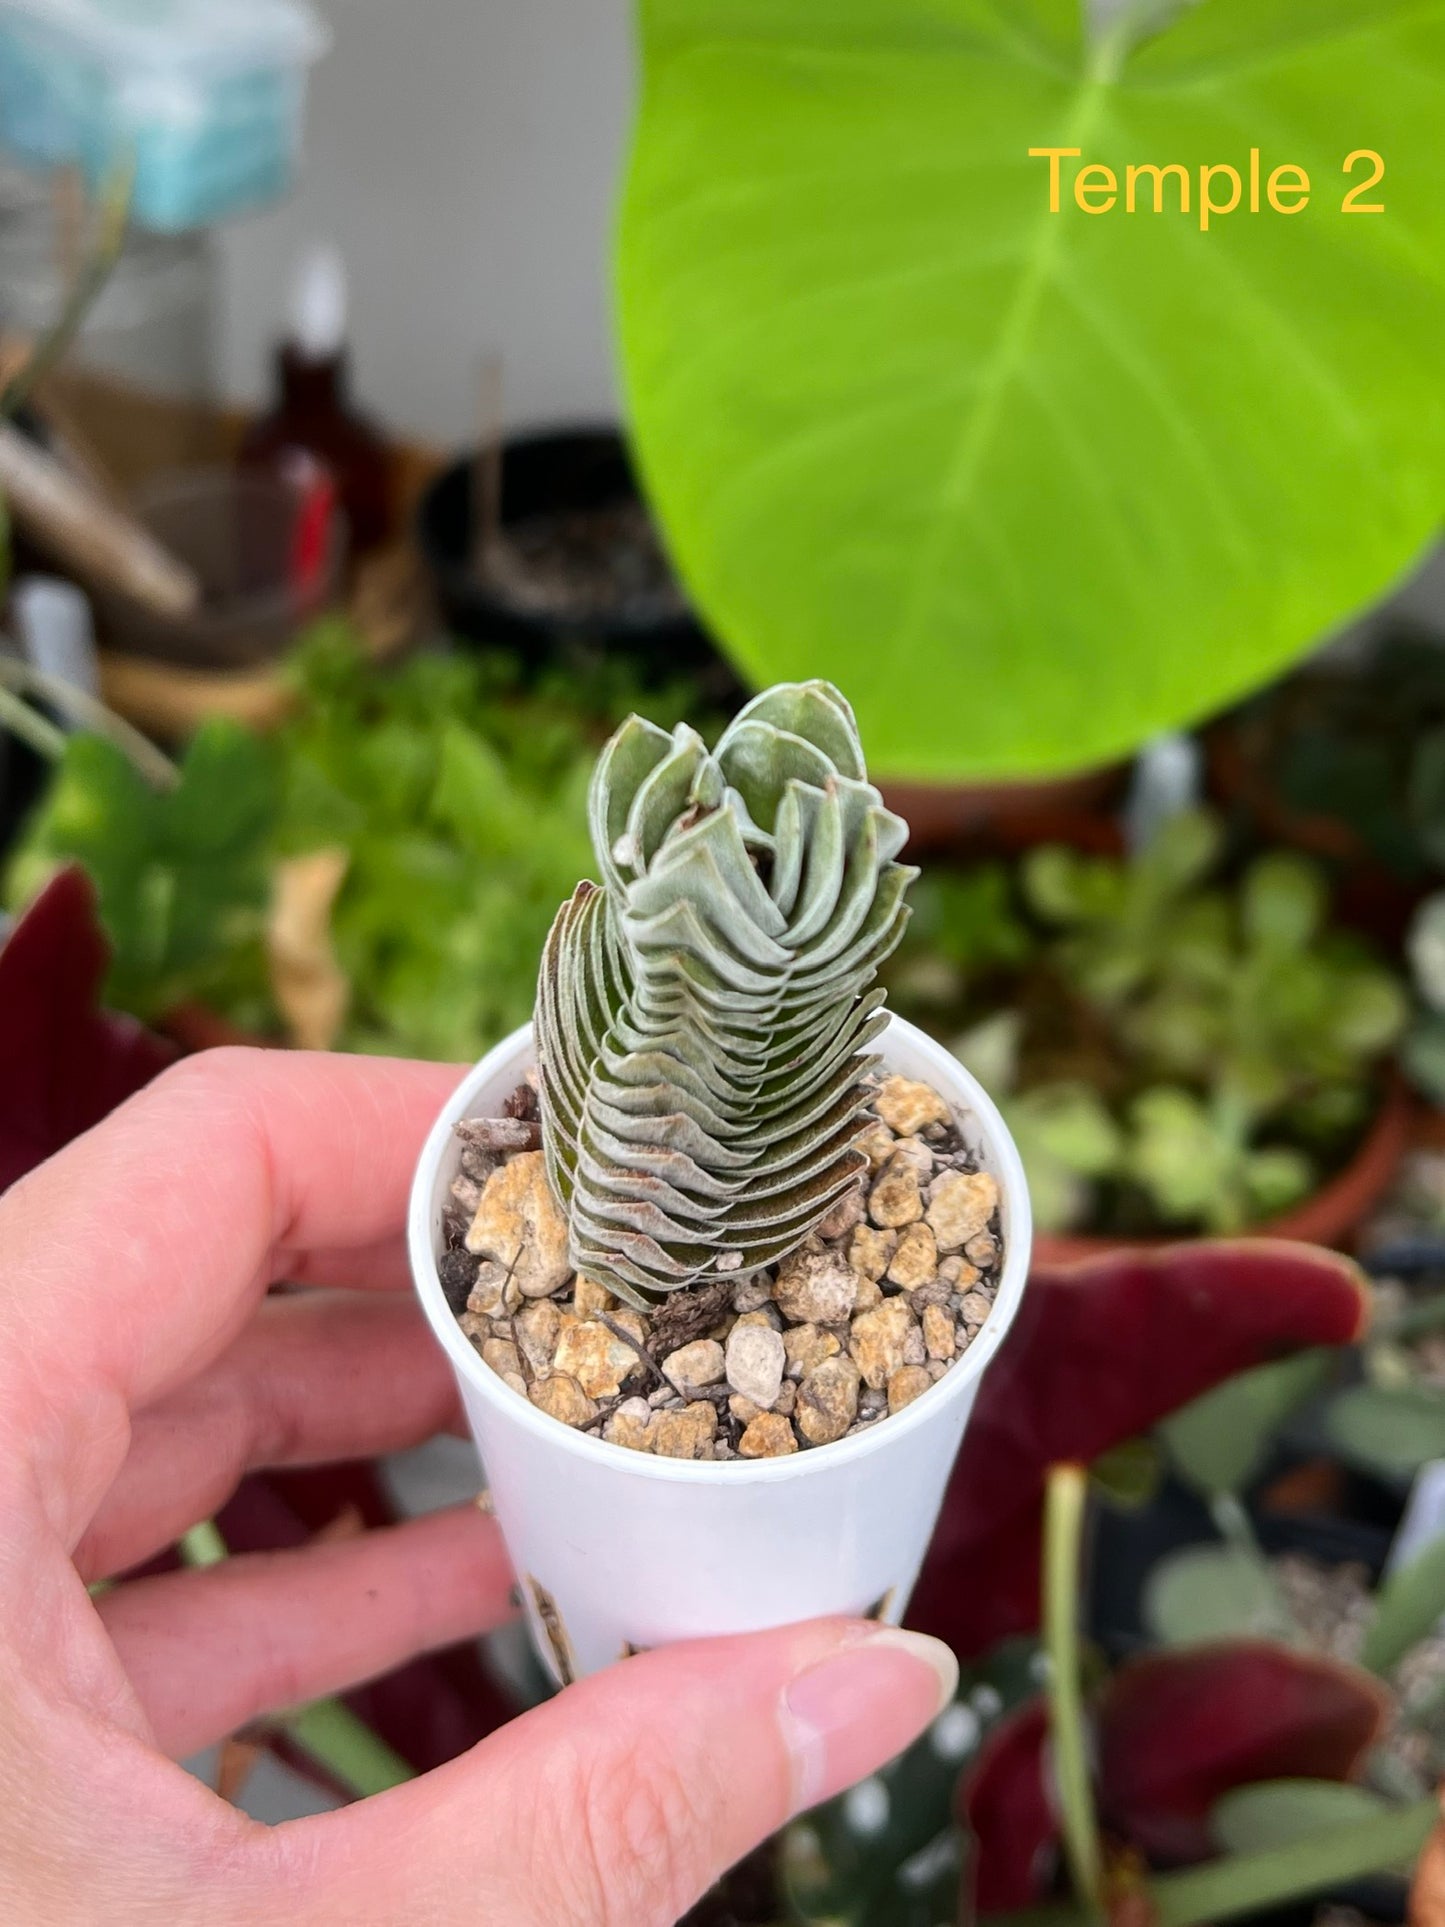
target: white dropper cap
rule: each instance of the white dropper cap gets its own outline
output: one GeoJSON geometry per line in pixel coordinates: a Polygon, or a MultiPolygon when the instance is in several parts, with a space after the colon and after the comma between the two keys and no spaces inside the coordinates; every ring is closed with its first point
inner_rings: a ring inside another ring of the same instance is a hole
{"type": "Polygon", "coordinates": [[[345,263],[339,248],[331,243],[312,243],[298,258],[291,291],[291,341],[306,359],[314,361],[330,360],[340,353],[346,342],[348,290],[345,263]]]}
{"type": "Polygon", "coordinates": [[[70,582],[37,574],[16,583],[11,602],[14,624],[25,655],[36,669],[91,698],[99,694],[99,671],[90,606],[86,596],[70,582]]]}
{"type": "Polygon", "coordinates": [[[1199,743],[1185,732],[1170,732],[1159,735],[1146,745],[1137,758],[1124,811],[1124,829],[1129,853],[1137,856],[1147,849],[1168,822],[1183,812],[1198,807],[1203,798],[1204,776],[1202,752],[1199,743]]]}

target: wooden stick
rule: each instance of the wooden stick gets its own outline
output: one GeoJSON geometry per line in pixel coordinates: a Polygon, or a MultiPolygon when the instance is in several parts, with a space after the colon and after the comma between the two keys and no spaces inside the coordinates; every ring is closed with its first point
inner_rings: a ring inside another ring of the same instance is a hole
{"type": "Polygon", "coordinates": [[[196,612],[202,601],[201,585],[196,575],[163,548],[137,520],[109,503],[11,425],[0,420],[0,487],[17,521],[26,526],[82,577],[115,591],[165,619],[182,620],[196,612]]]}
{"type": "Polygon", "coordinates": [[[74,726],[109,739],[132,763],[145,780],[160,792],[174,791],[180,780],[180,770],[164,753],[125,718],[88,693],[38,669],[24,659],[0,652],[0,696],[14,690],[16,702],[26,698],[46,702],[63,713],[74,726]]]}
{"type": "MultiPolygon", "coordinates": [[[[59,395],[53,373],[30,391],[27,406],[43,433],[45,445],[73,473],[115,506],[125,506],[125,494],[87,433],[78,425],[73,406],[59,395]]],[[[0,333],[0,392],[26,368],[36,352],[34,340],[8,331],[0,333]]]]}

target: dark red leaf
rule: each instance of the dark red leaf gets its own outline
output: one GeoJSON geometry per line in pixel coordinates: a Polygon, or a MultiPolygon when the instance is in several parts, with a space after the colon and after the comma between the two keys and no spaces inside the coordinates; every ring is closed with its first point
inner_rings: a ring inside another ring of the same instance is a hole
{"type": "Polygon", "coordinates": [[[1120,1668],[1111,1683],[1099,1723],[1099,1770],[1102,1823],[1130,1840],[1156,1865],[1189,1864],[1212,1851],[1206,1818],[1217,1800],[1232,1787],[1278,1778],[1349,1779],[1377,1738],[1389,1710],[1384,1688],[1365,1672],[1264,1642],[1238,1642],[1146,1655],[1120,1668]]]}
{"type": "Polygon", "coordinates": [[[108,945],[97,919],[93,888],[83,871],[72,867],[57,876],[21,919],[0,949],[0,1192],[105,1117],[174,1059],[175,1050],[131,1018],[103,1011],[98,1004],[109,961],[108,945]]]}
{"type": "MultiPolygon", "coordinates": [[[[1280,1646],[1250,1640],[1148,1655],[1121,1666],[1104,1688],[1094,1711],[1100,1826],[1111,1842],[1142,1854],[1156,1868],[1189,1864],[1211,1855],[1207,1815],[1226,1791],[1263,1780],[1300,1777],[1343,1781],[1352,1777],[1381,1730],[1388,1709],[1385,1691],[1369,1674],[1280,1646]]],[[[975,1898],[980,1913],[1008,1912],[1046,1898],[1058,1861],[1058,1828],[1049,1784],[1047,1714],[1042,1700],[1022,1708],[994,1731],[961,1789],[962,1814],[974,1837],[975,1898]]]]}
{"type": "Polygon", "coordinates": [[[1035,1700],[1001,1722],[991,1731],[962,1787],[962,1816],[975,1841],[972,1865],[977,1913],[1009,1912],[1027,1906],[1047,1892],[1056,1858],[1058,1828],[1047,1778],[1047,1711],[1043,1700],[1035,1700]]]}
{"type": "Polygon", "coordinates": [[[961,1656],[977,1655],[1005,1637],[1037,1628],[1039,1608],[1039,1552],[1044,1486],[1050,1465],[1091,1462],[1234,1374],[1305,1347],[1351,1343],[1367,1320],[1368,1288],[1356,1265],[1337,1254],[1284,1242],[1257,1240],[1179,1245],[1139,1254],[1117,1253],[1071,1267],[1035,1269],[1007,1344],[984,1377],[908,1623],[946,1639],[961,1656]]]}

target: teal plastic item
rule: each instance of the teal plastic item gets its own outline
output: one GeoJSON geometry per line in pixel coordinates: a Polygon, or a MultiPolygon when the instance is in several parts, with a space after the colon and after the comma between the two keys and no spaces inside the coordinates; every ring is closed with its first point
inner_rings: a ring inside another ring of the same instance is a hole
{"type": "Polygon", "coordinates": [[[0,0],[0,139],[19,162],[40,170],[76,163],[96,188],[129,158],[135,166],[132,217],[141,226],[172,233],[207,225],[277,200],[289,189],[297,170],[310,66],[329,46],[328,34],[305,0],[0,0]]]}

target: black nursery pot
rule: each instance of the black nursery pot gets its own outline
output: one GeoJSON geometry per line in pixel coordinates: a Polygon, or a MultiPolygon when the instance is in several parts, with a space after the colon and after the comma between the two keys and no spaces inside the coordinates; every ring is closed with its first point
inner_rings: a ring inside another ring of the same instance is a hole
{"type": "MultiPolygon", "coordinates": [[[[685,605],[666,612],[631,607],[621,593],[615,605],[569,616],[522,605],[501,586],[480,576],[474,560],[476,457],[467,454],[442,473],[424,495],[418,511],[417,540],[433,579],[441,611],[451,631],[466,642],[512,652],[528,675],[592,655],[624,660],[641,682],[655,685],[683,675],[697,679],[708,699],[731,706],[745,694],[733,670],[685,605]]],[[[500,521],[504,533],[554,520],[641,506],[641,497],[626,447],[616,431],[600,428],[526,434],[505,441],[502,458],[500,521]]]]}
{"type": "MultiPolygon", "coordinates": [[[[1163,1556],[1216,1537],[1205,1504],[1193,1493],[1171,1477],[1151,1504],[1137,1513],[1100,1507],[1094,1543],[1088,1611],[1091,1636],[1115,1663],[1152,1647],[1142,1620],[1141,1595],[1148,1574],[1163,1556]]],[[[1270,1556],[1296,1552],[1327,1568],[1358,1562],[1377,1584],[1388,1554],[1393,1532],[1385,1527],[1335,1515],[1255,1514],[1254,1524],[1263,1551],[1270,1556]]],[[[1380,1872],[1292,1901],[1237,1917],[1244,1927],[1312,1927],[1322,1906],[1347,1908],[1384,1927],[1405,1922],[1408,1884],[1397,1875],[1380,1872]]]]}
{"type": "MultiPolygon", "coordinates": [[[[1266,1555],[1300,1553],[1324,1568],[1358,1563],[1366,1568],[1374,1585],[1379,1582],[1391,1546],[1392,1529],[1334,1515],[1262,1515],[1255,1521],[1259,1538],[1266,1555]]],[[[1324,1906],[1349,1910],[1386,1927],[1406,1921],[1409,1884],[1398,1874],[1379,1872],[1346,1882],[1310,1896],[1240,1917],[1252,1927],[1311,1927],[1324,1906]]]]}
{"type": "Polygon", "coordinates": [[[26,744],[0,729],[0,866],[4,863],[22,828],[31,809],[41,796],[48,773],[48,765],[26,744]]]}
{"type": "MultiPolygon", "coordinates": [[[[1153,1643],[1144,1626],[1142,1607],[1144,1587],[1153,1568],[1171,1553],[1218,1538],[1206,1504],[1193,1492],[1171,1476],[1147,1506],[1136,1512],[1100,1506],[1096,1519],[1088,1597],[1088,1623],[1091,1637],[1113,1664],[1150,1649],[1153,1643]]],[[[1253,1513],[1256,1534],[1267,1555],[1297,1552],[1328,1568],[1359,1562],[1376,1581],[1385,1565],[1394,1525],[1331,1514],[1253,1513]]]]}

